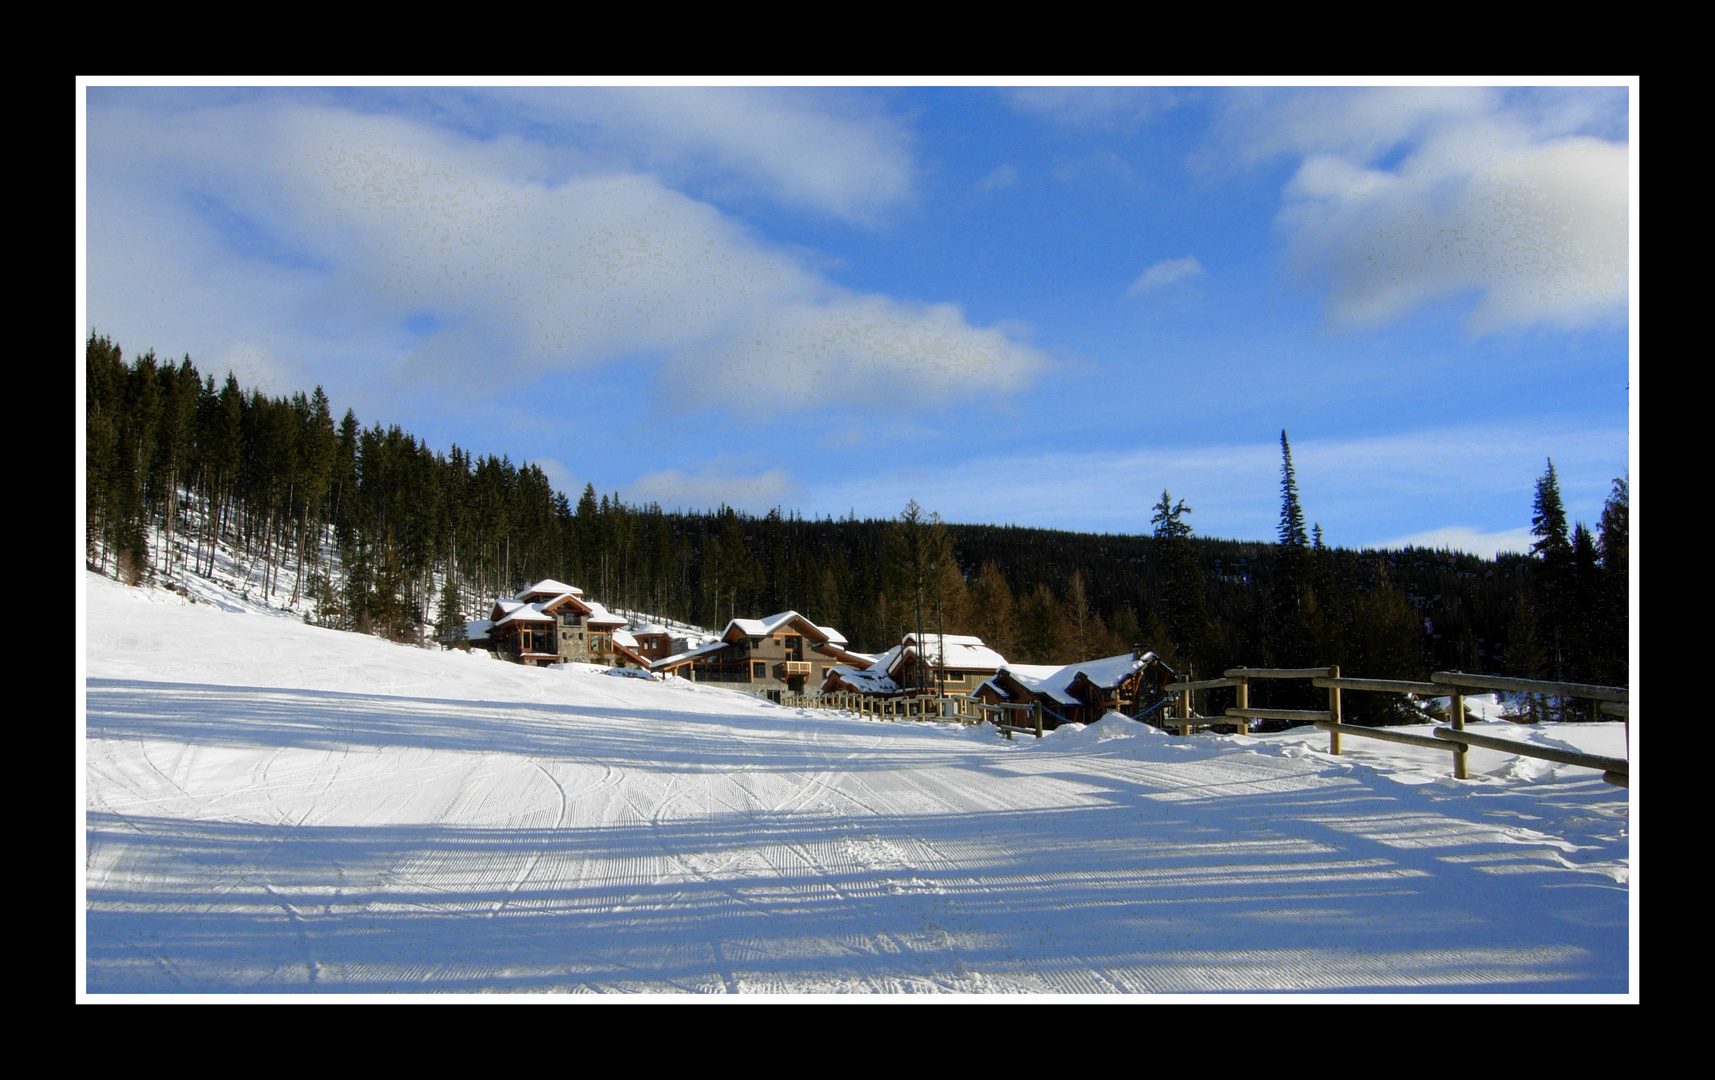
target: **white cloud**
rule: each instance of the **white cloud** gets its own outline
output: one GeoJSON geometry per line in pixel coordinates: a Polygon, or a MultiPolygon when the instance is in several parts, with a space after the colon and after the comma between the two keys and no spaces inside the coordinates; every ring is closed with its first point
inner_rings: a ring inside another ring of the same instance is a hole
{"type": "Polygon", "coordinates": [[[597,128],[602,139],[630,150],[639,164],[654,170],[710,167],[749,180],[772,198],[865,225],[911,197],[916,172],[905,124],[850,97],[755,88],[583,88],[514,90],[510,96],[550,123],[576,122],[597,128]]]}
{"type": "Polygon", "coordinates": [[[1125,296],[1137,296],[1162,288],[1175,282],[1205,275],[1205,270],[1193,255],[1182,258],[1162,260],[1152,265],[1125,290],[1125,296]]]}
{"type": "Polygon", "coordinates": [[[538,457],[529,462],[540,469],[555,490],[567,494],[568,498],[575,499],[583,486],[579,479],[560,460],[544,457],[538,457]]]}
{"type": "Polygon", "coordinates": [[[544,181],[546,150],[515,135],[479,140],[396,117],[321,107],[249,105],[171,113],[111,108],[91,112],[90,310],[92,322],[131,347],[141,337],[206,358],[245,340],[270,356],[318,357],[329,380],[363,380],[392,393],[437,384],[460,395],[519,386],[544,375],[614,364],[667,361],[664,386],[756,417],[832,400],[878,402],[904,384],[967,392],[1016,387],[1042,366],[1045,358],[1001,327],[972,327],[955,307],[854,293],[830,283],[793,254],[770,247],[725,215],[645,174],[621,172],[544,181]]]}
{"type": "Polygon", "coordinates": [[[954,304],[916,305],[878,296],[841,293],[824,301],[791,303],[759,316],[714,352],[687,351],[669,363],[665,382],[700,401],[723,403],[737,410],[768,413],[826,402],[880,406],[901,400],[945,400],[956,391],[1007,392],[1021,388],[1044,364],[1041,354],[997,328],[974,329],[954,304]]]}
{"type": "Polygon", "coordinates": [[[1285,154],[1303,157],[1286,189],[1278,223],[1287,240],[1291,265],[1301,278],[1326,289],[1330,318],[1345,326],[1368,326],[1392,321],[1437,299],[1476,296],[1468,325],[1479,334],[1511,326],[1542,324],[1570,326],[1623,316],[1628,284],[1628,146],[1622,141],[1576,131],[1575,124],[1606,132],[1613,127],[1608,95],[1514,99],[1482,89],[1392,89],[1235,95],[1215,141],[1222,151],[1252,161],[1285,154]]]}
{"type": "Polygon", "coordinates": [[[1384,549],[1399,549],[1410,547],[1437,549],[1449,549],[1492,559],[1502,552],[1525,554],[1531,550],[1534,538],[1528,526],[1495,532],[1488,532],[1465,526],[1448,526],[1386,541],[1374,546],[1384,549]]]}
{"type": "Polygon", "coordinates": [[[658,503],[665,509],[711,508],[722,503],[743,511],[758,513],[780,506],[792,506],[802,497],[802,488],[782,469],[772,469],[753,476],[724,475],[706,471],[693,477],[672,469],[647,473],[639,477],[622,491],[623,500],[640,505],[658,503]]]}

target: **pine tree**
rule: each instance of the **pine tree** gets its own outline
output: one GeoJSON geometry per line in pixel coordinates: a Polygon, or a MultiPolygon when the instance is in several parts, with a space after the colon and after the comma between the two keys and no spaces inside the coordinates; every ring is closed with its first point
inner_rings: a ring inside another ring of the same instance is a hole
{"type": "Polygon", "coordinates": [[[1545,662],[1543,677],[1554,680],[1565,679],[1568,673],[1568,651],[1573,635],[1576,615],[1573,550],[1555,468],[1549,458],[1546,471],[1536,484],[1532,520],[1533,545],[1530,553],[1538,562],[1534,592],[1538,635],[1545,662]]]}
{"type": "MultiPolygon", "coordinates": [[[[1386,561],[1377,561],[1373,585],[1359,602],[1357,654],[1354,658],[1355,668],[1367,677],[1394,680],[1425,681],[1429,675],[1423,660],[1423,633],[1422,617],[1390,579],[1386,561]]],[[[1403,699],[1396,694],[1365,694],[1354,702],[1354,722],[1408,722],[1415,719],[1403,706],[1403,699]]]]}
{"type": "MultiPolygon", "coordinates": [[[[931,606],[927,614],[932,615],[931,584],[937,575],[937,560],[943,555],[938,549],[935,533],[940,522],[936,516],[925,513],[915,499],[911,499],[890,530],[886,538],[885,585],[888,592],[899,598],[904,615],[908,616],[910,632],[916,633],[918,642],[924,641],[926,606],[931,606]]],[[[920,687],[926,680],[927,674],[921,664],[914,668],[920,687]]]]}
{"type": "Polygon", "coordinates": [[[1302,549],[1308,546],[1309,540],[1305,528],[1305,519],[1301,508],[1287,434],[1283,428],[1281,435],[1281,443],[1283,459],[1282,472],[1282,494],[1283,502],[1281,519],[1278,532],[1279,542],[1282,546],[1302,549]]]}
{"type": "MultiPolygon", "coordinates": [[[[1214,632],[1207,613],[1202,573],[1190,540],[1193,530],[1186,518],[1194,511],[1182,499],[1175,503],[1165,488],[1161,500],[1155,507],[1152,522],[1158,551],[1162,586],[1159,605],[1160,620],[1166,631],[1163,643],[1171,643],[1177,660],[1182,663],[1207,662],[1214,632]]],[[[1151,647],[1166,656],[1152,641],[1151,647]]]]}
{"type": "Polygon", "coordinates": [[[1072,652],[1074,647],[1064,607],[1055,597],[1045,582],[1039,582],[1020,598],[1015,606],[1016,624],[1016,644],[1019,662],[1030,664],[1064,664],[1073,662],[1072,652]]]}
{"type": "Polygon", "coordinates": [[[1307,654],[1310,636],[1307,622],[1309,581],[1308,538],[1299,497],[1287,434],[1284,429],[1281,434],[1282,462],[1282,506],[1271,593],[1271,638],[1267,647],[1271,663],[1295,668],[1311,662],[1307,654]]]}
{"type": "Polygon", "coordinates": [[[1018,660],[1014,616],[1014,597],[1004,575],[994,561],[983,563],[970,586],[970,598],[975,632],[988,647],[1008,659],[1018,660]]]}
{"type": "Polygon", "coordinates": [[[1629,685],[1629,492],[1627,479],[1616,478],[1609,496],[1605,503],[1599,524],[1598,543],[1600,562],[1598,582],[1597,627],[1600,679],[1610,685],[1629,685]]]}
{"type": "Polygon", "coordinates": [[[450,573],[445,578],[435,625],[436,639],[444,645],[456,648],[467,648],[467,639],[456,581],[450,573]]]}

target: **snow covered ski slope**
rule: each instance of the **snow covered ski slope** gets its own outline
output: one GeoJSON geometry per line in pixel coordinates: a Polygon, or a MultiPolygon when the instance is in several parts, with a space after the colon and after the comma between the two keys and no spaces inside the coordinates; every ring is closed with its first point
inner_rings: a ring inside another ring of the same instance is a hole
{"type": "MultiPolygon", "coordinates": [[[[1175,739],[1120,718],[1015,744],[953,725],[873,722],[773,706],[730,691],[572,670],[526,669],[464,654],[430,652],[123,587],[87,577],[86,972],[88,993],[283,992],[1143,993],[1228,991],[1628,993],[1628,795],[1589,771],[1474,750],[1470,783],[1447,780],[1449,755],[1375,744],[1332,759],[1323,734],[1175,739]]],[[[1532,730],[1495,724],[1503,732],[1623,755],[1618,724],[1532,730]]]]}

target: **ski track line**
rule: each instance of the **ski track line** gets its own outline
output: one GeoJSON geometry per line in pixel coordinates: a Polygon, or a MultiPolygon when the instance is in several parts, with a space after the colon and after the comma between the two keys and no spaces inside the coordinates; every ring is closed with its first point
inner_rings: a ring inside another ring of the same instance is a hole
{"type": "MultiPolygon", "coordinates": [[[[673,851],[660,835],[660,818],[678,785],[676,775],[670,775],[668,789],[659,800],[654,814],[645,814],[626,793],[625,798],[638,818],[648,823],[653,837],[669,864],[677,865],[686,873],[727,896],[743,909],[757,911],[772,919],[789,919],[789,913],[781,911],[778,906],[746,896],[725,880],[699,869],[673,851]]],[[[712,926],[705,935],[705,941],[716,964],[718,973],[730,993],[740,993],[740,988],[727,959],[717,932],[712,926]]],[[[716,872],[726,869],[738,860],[736,856],[717,868],[716,872]]],[[[660,875],[652,884],[659,884],[666,879],[666,875],[660,875]]]]}
{"type": "Polygon", "coordinates": [[[310,931],[308,923],[297,909],[270,883],[263,881],[263,887],[287,914],[304,954],[304,964],[312,991],[317,986],[323,967],[315,957],[313,946],[313,936],[310,931]]]}
{"type": "Polygon", "coordinates": [[[268,779],[273,764],[284,751],[285,747],[276,747],[264,758],[257,768],[257,772],[253,772],[253,784],[262,794],[267,808],[276,818],[274,825],[287,824],[290,816],[279,809],[275,801],[268,779]]]}
{"type": "MultiPolygon", "coordinates": [[[[348,726],[338,760],[333,766],[332,773],[319,791],[312,799],[297,823],[300,827],[308,820],[311,814],[328,794],[333,784],[342,773],[351,748],[352,735],[355,730],[355,726],[348,726]]],[[[322,763],[318,764],[316,776],[320,776],[322,767],[334,753],[330,750],[322,763]]]]}
{"type": "Polygon", "coordinates": [[[146,742],[140,737],[137,742],[143,760],[154,773],[162,778],[172,788],[178,792],[190,804],[187,808],[192,820],[199,820],[195,812],[199,808],[198,800],[157,766],[152,759],[148,751],[146,742]]]}
{"type": "MultiPolygon", "coordinates": [[[[488,912],[487,917],[491,919],[509,904],[511,895],[515,895],[534,872],[542,857],[544,847],[539,843],[524,870],[517,876],[508,890],[509,896],[488,912]]],[[[548,778],[558,792],[560,801],[558,815],[552,831],[557,831],[563,827],[566,817],[568,806],[567,793],[558,779],[538,761],[533,757],[529,759],[530,764],[548,778]]]]}
{"type": "MultiPolygon", "coordinates": [[[[932,872],[938,872],[948,886],[969,888],[971,897],[980,898],[987,904],[1015,919],[1026,917],[992,887],[996,880],[992,876],[982,880],[961,867],[970,867],[972,860],[956,861],[937,844],[910,828],[910,815],[895,812],[890,816],[901,829],[903,836],[919,853],[931,857],[926,863],[940,862],[932,872]]],[[[971,813],[977,809],[973,806],[954,803],[919,780],[914,769],[903,769],[889,774],[934,803],[955,814],[971,813]]],[[[1010,835],[1003,831],[996,835],[986,853],[990,859],[1004,858],[1029,867],[1031,860],[1022,856],[1018,847],[1008,841],[1010,835]]],[[[963,905],[954,900],[933,900],[936,910],[964,919],[963,905]]],[[[1088,971],[1088,976],[1107,986],[1117,985],[1100,973],[1086,956],[1078,957],[1088,971]]],[[[1017,883],[1039,886],[1049,884],[1040,874],[1017,875],[1017,883]]],[[[880,794],[860,780],[878,799],[880,794]]],[[[1075,978],[1075,973],[1067,972],[1067,978],[1075,978]]],[[[916,868],[907,865],[902,868],[909,871],[916,868]]]]}
{"type": "MultiPolygon", "coordinates": [[[[773,823],[762,823],[756,810],[730,807],[744,814],[777,846],[795,857],[801,865],[797,867],[784,866],[775,860],[764,857],[779,878],[789,881],[803,877],[806,870],[812,880],[820,882],[853,910],[877,914],[879,909],[873,899],[855,895],[837,884],[835,867],[823,862],[803,843],[792,838],[790,831],[781,830],[773,823]]],[[[790,814],[802,809],[817,791],[835,792],[873,814],[872,808],[832,786],[827,780],[837,772],[843,778],[851,775],[849,769],[826,768],[797,785],[767,814],[790,814]],[[787,810],[788,805],[800,798],[800,806],[787,810]]],[[[837,937],[823,936],[823,940],[852,956],[871,961],[875,954],[852,945],[837,937]]],[[[866,751],[873,750],[887,740],[887,734],[878,734],[866,747],[841,756],[840,763],[849,762],[866,751]]],[[[835,861],[841,870],[855,877],[861,872],[877,869],[849,859],[835,861]]],[[[859,976],[864,985],[873,991],[878,987],[871,974],[864,973],[859,976]]],[[[754,755],[754,749],[745,739],[731,736],[754,755]]],[[[819,732],[811,730],[811,741],[820,744],[819,732]]],[[[719,775],[729,780],[731,770],[721,770],[719,775]]],[[[919,845],[934,849],[918,838],[919,845]]],[[[835,764],[829,759],[824,764],[835,764]]],[[[742,790],[749,791],[733,781],[742,790]]]]}

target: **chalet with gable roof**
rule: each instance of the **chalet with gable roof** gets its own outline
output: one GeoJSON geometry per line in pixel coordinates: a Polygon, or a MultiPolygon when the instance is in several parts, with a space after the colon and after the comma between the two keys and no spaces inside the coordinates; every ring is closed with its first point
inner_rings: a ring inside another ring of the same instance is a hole
{"type": "Polygon", "coordinates": [[[521,663],[540,666],[571,661],[603,663],[614,662],[613,634],[626,623],[596,602],[583,599],[583,590],[552,579],[543,579],[512,597],[496,599],[481,645],[501,657],[521,663]]]}
{"type": "Polygon", "coordinates": [[[837,665],[830,669],[821,687],[823,693],[850,692],[882,696],[891,696],[917,690],[920,670],[922,689],[948,695],[968,695],[1006,664],[1004,657],[986,646],[978,636],[925,633],[919,642],[918,635],[909,632],[899,644],[881,655],[867,667],[859,668],[837,665]]]}
{"type": "Polygon", "coordinates": [[[759,619],[732,619],[718,640],[651,662],[653,672],[674,674],[694,681],[725,684],[731,687],[778,697],[782,692],[805,693],[806,687],[819,685],[831,667],[840,664],[868,664],[873,658],[848,651],[846,638],[832,627],[820,627],[793,610],[759,619]]]}
{"type": "Polygon", "coordinates": [[[977,688],[974,696],[984,703],[1042,704],[1046,726],[1053,728],[1064,722],[1091,723],[1113,709],[1132,715],[1158,700],[1176,676],[1154,653],[1139,646],[1132,653],[1061,666],[1005,664],[977,688]]]}
{"type": "Polygon", "coordinates": [[[673,637],[670,631],[664,627],[653,624],[645,624],[634,629],[631,633],[636,643],[635,648],[638,653],[650,661],[659,660],[671,655],[676,651],[673,646],[673,637]]]}

